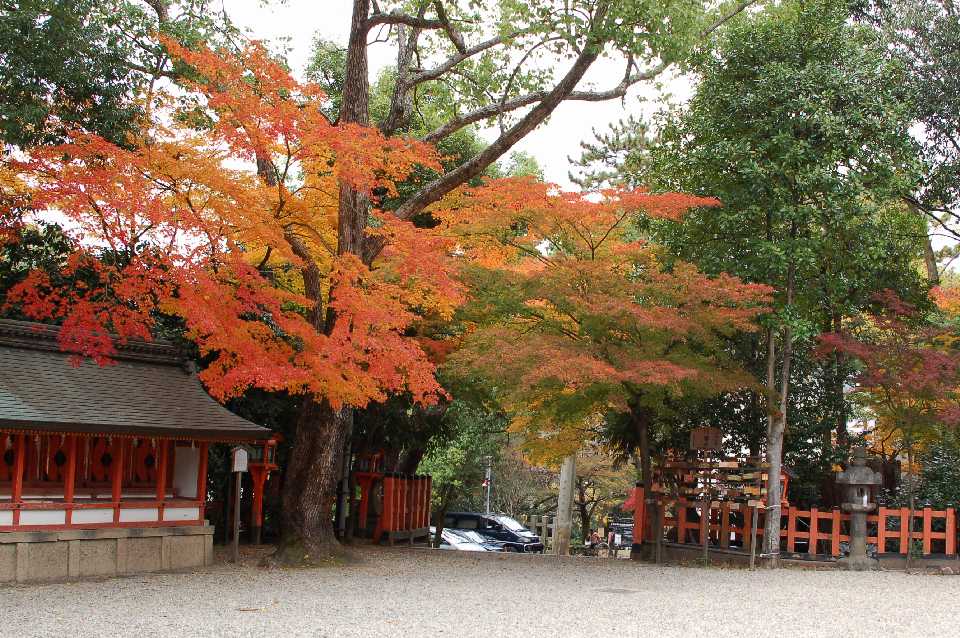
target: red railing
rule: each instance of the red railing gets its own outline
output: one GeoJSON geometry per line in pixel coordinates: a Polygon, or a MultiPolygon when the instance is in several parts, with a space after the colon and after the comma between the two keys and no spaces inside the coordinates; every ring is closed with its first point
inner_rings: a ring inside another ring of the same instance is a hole
{"type": "MultiPolygon", "coordinates": [[[[707,517],[701,514],[705,502],[680,500],[661,501],[662,515],[661,538],[678,543],[702,546],[705,535],[710,546],[725,548],[736,547],[749,551],[751,538],[750,531],[754,509],[758,510],[756,540],[762,540],[766,510],[735,502],[711,502],[707,517]]],[[[937,510],[927,507],[915,510],[911,522],[910,509],[879,507],[877,512],[867,516],[868,544],[876,546],[876,553],[907,555],[914,543],[914,551],[922,555],[957,555],[958,540],[955,508],[937,510]]],[[[785,505],[782,509],[781,528],[781,549],[788,553],[836,557],[842,555],[842,543],[849,541],[849,515],[836,508],[825,510],[814,508],[807,510],[785,505]]],[[[635,510],[635,529],[644,529],[645,515],[641,487],[636,489],[631,501],[638,505],[635,510]]],[[[652,540],[648,531],[646,540],[652,540]]]]}

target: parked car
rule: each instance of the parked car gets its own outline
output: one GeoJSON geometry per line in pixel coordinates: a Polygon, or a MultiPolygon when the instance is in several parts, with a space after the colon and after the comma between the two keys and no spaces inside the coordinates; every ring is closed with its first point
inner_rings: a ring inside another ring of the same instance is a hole
{"type": "Polygon", "coordinates": [[[505,544],[504,542],[485,537],[473,530],[455,529],[447,530],[454,534],[461,536],[471,542],[476,543],[482,546],[488,551],[495,551],[500,552],[505,551],[505,544]]]}
{"type": "MultiPolygon", "coordinates": [[[[484,545],[461,534],[454,530],[444,528],[441,532],[441,542],[439,548],[448,550],[469,551],[482,552],[489,551],[484,545]]],[[[429,531],[432,539],[436,533],[436,528],[431,526],[429,531]]]]}
{"type": "Polygon", "coordinates": [[[507,516],[501,515],[461,512],[447,513],[445,520],[445,527],[455,530],[462,530],[473,531],[484,537],[496,542],[502,543],[504,551],[535,553],[543,552],[544,546],[538,536],[515,520],[507,516]]]}

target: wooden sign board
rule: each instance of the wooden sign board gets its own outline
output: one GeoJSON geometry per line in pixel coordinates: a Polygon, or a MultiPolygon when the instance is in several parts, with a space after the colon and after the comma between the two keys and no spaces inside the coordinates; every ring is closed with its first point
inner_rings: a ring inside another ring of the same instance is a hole
{"type": "Polygon", "coordinates": [[[719,428],[711,427],[699,427],[692,430],[690,436],[690,449],[697,450],[719,450],[722,445],[722,433],[719,428]]]}
{"type": "Polygon", "coordinates": [[[231,472],[247,472],[248,470],[249,452],[244,448],[239,446],[232,448],[231,463],[231,472]]]}

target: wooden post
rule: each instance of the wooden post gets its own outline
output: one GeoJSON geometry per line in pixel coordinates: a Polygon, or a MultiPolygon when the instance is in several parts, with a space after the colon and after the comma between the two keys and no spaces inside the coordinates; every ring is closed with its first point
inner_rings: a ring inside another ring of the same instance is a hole
{"type": "Polygon", "coordinates": [[[704,564],[707,564],[709,560],[709,534],[710,512],[710,500],[702,501],[701,511],[700,532],[700,539],[702,544],[704,564]]]}
{"type": "Polygon", "coordinates": [[[819,513],[817,508],[813,507],[810,511],[808,543],[808,553],[811,557],[817,554],[817,549],[819,525],[818,521],[819,513]]]}
{"type": "Polygon", "coordinates": [[[922,522],[922,551],[923,555],[929,555],[931,552],[932,517],[932,511],[930,505],[923,507],[922,522]]]}
{"type": "Polygon", "coordinates": [[[75,488],[75,481],[77,465],[77,448],[78,438],[75,434],[67,437],[67,459],[64,480],[64,501],[67,505],[65,515],[65,523],[69,526],[72,522],[73,505],[75,488]]]}
{"type": "Polygon", "coordinates": [[[787,508],[787,528],[786,532],[787,550],[790,553],[795,553],[797,514],[796,507],[791,506],[787,508]]]}
{"type": "Polygon", "coordinates": [[[241,492],[242,472],[234,472],[233,501],[232,542],[231,556],[234,563],[239,562],[239,541],[240,519],[240,500],[241,492]]]}
{"type": "Polygon", "coordinates": [[[887,508],[880,506],[877,511],[877,551],[878,555],[886,552],[886,526],[887,508]]]}
{"type": "Polygon", "coordinates": [[[263,508],[263,493],[268,473],[265,466],[261,465],[250,465],[250,472],[252,487],[252,505],[250,514],[251,522],[251,543],[258,546],[262,540],[263,508]]]}
{"type": "Polygon", "coordinates": [[[686,544],[686,516],[687,512],[686,503],[679,500],[675,503],[675,514],[677,529],[677,542],[681,544],[686,544]]]}
{"type": "Polygon", "coordinates": [[[114,511],[114,523],[120,523],[120,503],[122,495],[122,484],[124,465],[125,441],[118,437],[114,437],[113,444],[113,451],[111,457],[111,465],[112,499],[114,511]]]}
{"type": "Polygon", "coordinates": [[[913,521],[911,520],[909,508],[900,508],[900,554],[909,555],[910,549],[910,545],[912,534],[913,521]]]}
{"type": "Polygon", "coordinates": [[[246,448],[238,446],[231,449],[231,470],[234,474],[233,499],[233,514],[232,529],[233,533],[232,542],[232,562],[236,563],[239,562],[239,541],[240,521],[241,499],[242,477],[243,473],[248,471],[249,463],[249,456],[246,448]]]}
{"type": "Polygon", "coordinates": [[[831,520],[832,521],[831,534],[831,556],[839,556],[841,552],[840,547],[841,516],[839,508],[833,508],[831,520]]]}
{"type": "Polygon", "coordinates": [[[156,448],[157,462],[155,475],[156,477],[156,498],[158,505],[159,520],[163,520],[163,505],[166,495],[168,458],[170,442],[165,440],[158,440],[156,448]]]}
{"type": "MultiPolygon", "coordinates": [[[[755,569],[756,553],[756,538],[758,526],[758,507],[751,507],[750,542],[750,568],[751,570],[755,569]]],[[[746,526],[746,520],[744,520],[744,526],[746,526]]]]}
{"type": "Polygon", "coordinates": [[[561,467],[559,485],[558,506],[555,527],[555,549],[557,556],[564,556],[569,555],[572,521],[572,509],[574,494],[574,486],[576,479],[575,457],[571,455],[564,458],[561,467]]]}
{"type": "Polygon", "coordinates": [[[730,535],[730,514],[729,503],[723,502],[720,509],[720,532],[719,543],[720,547],[725,549],[729,547],[730,535]]]}
{"type": "Polygon", "coordinates": [[[20,508],[22,505],[22,493],[26,446],[26,437],[23,433],[15,436],[15,458],[13,471],[12,492],[12,502],[15,507],[12,515],[14,527],[19,524],[20,514],[20,508]]]}
{"type": "Polygon", "coordinates": [[[203,520],[205,513],[205,508],[207,492],[207,475],[208,453],[208,443],[204,442],[199,445],[199,456],[196,497],[199,504],[199,519],[203,520]]]}
{"type": "Polygon", "coordinates": [[[956,554],[956,513],[954,508],[948,507],[946,510],[945,535],[945,551],[946,555],[951,556],[956,554]]]}

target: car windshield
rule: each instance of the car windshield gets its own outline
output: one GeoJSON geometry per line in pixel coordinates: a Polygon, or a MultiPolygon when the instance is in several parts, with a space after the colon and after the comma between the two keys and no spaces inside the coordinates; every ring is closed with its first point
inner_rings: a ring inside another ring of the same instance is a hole
{"type": "Polygon", "coordinates": [[[528,531],[525,527],[515,520],[509,517],[503,516],[498,516],[494,519],[506,528],[511,531],[517,532],[520,531],[528,531]]]}

